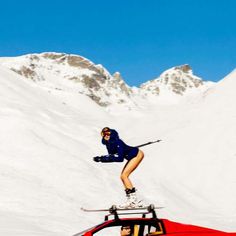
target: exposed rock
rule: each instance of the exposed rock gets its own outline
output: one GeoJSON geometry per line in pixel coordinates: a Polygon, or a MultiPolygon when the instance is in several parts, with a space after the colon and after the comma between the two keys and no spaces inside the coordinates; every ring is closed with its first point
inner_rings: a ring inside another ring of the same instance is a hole
{"type": "Polygon", "coordinates": [[[183,95],[183,94],[186,90],[186,87],[182,85],[179,83],[173,83],[175,82],[171,83],[172,89],[172,91],[176,93],[176,94],[183,95]]]}
{"type": "Polygon", "coordinates": [[[39,61],[40,59],[37,55],[33,54],[30,54],[29,57],[30,60],[33,61],[39,61]]]}
{"type": "Polygon", "coordinates": [[[192,69],[188,64],[184,64],[186,65],[176,66],[175,68],[176,70],[180,70],[184,72],[185,73],[187,73],[193,70],[192,69]]]}
{"type": "Polygon", "coordinates": [[[97,80],[93,78],[85,75],[81,76],[83,77],[82,81],[86,87],[90,88],[91,89],[95,89],[97,92],[101,87],[97,81],[95,81],[97,80]]]}
{"type": "Polygon", "coordinates": [[[52,60],[56,60],[65,56],[67,54],[61,53],[44,53],[42,54],[43,58],[52,60]]]}
{"type": "Polygon", "coordinates": [[[91,93],[91,94],[88,95],[89,97],[99,105],[105,107],[106,107],[111,103],[105,102],[101,102],[101,98],[91,93]]]}
{"type": "Polygon", "coordinates": [[[11,70],[19,74],[20,75],[25,76],[23,77],[29,78],[33,80],[35,79],[35,75],[36,77],[37,75],[34,70],[31,69],[25,66],[23,66],[18,70],[14,68],[11,68],[11,70]]]}
{"type": "Polygon", "coordinates": [[[67,79],[72,80],[76,82],[79,82],[80,80],[80,78],[76,76],[72,76],[74,77],[70,77],[67,79]]]}
{"type": "Polygon", "coordinates": [[[127,85],[124,81],[120,73],[119,72],[115,72],[113,75],[113,77],[115,81],[115,83],[119,85],[120,89],[128,96],[130,96],[131,93],[132,95],[132,91],[127,85]]]}

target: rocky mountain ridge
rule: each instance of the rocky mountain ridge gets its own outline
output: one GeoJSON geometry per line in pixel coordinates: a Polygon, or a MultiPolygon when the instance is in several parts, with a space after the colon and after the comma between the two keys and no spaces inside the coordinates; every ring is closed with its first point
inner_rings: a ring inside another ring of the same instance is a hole
{"type": "Polygon", "coordinates": [[[16,57],[0,58],[0,65],[4,66],[24,77],[33,81],[47,88],[73,92],[85,94],[101,106],[108,106],[114,103],[117,104],[134,105],[135,103],[132,95],[140,95],[144,98],[149,95],[159,97],[165,94],[169,94],[183,96],[191,90],[205,87],[206,83],[200,78],[194,75],[190,66],[188,65],[177,66],[167,70],[160,75],[160,77],[142,84],[139,88],[132,88],[126,84],[120,73],[117,72],[112,75],[101,65],[97,65],[82,56],[62,53],[46,52],[48,53],[32,54],[16,57]]]}
{"type": "Polygon", "coordinates": [[[203,80],[199,77],[195,76],[192,71],[192,69],[189,65],[185,64],[186,65],[177,66],[167,70],[164,72],[157,78],[153,80],[147,82],[141,85],[141,88],[149,91],[154,94],[159,95],[161,94],[162,89],[166,88],[176,94],[183,95],[186,93],[188,89],[192,89],[197,88],[204,85],[204,84],[203,80]]]}

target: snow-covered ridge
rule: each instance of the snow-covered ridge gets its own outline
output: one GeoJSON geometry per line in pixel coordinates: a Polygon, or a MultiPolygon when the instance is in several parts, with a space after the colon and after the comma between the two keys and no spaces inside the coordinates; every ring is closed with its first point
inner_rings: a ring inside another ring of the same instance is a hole
{"type": "Polygon", "coordinates": [[[203,81],[200,77],[194,75],[192,69],[189,65],[185,65],[177,66],[169,69],[165,71],[157,78],[153,80],[147,82],[141,85],[141,89],[147,92],[151,93],[155,95],[161,95],[167,92],[172,92],[173,94],[182,95],[192,90],[204,87],[208,83],[203,81]]]}
{"type": "Polygon", "coordinates": [[[61,53],[50,53],[32,54],[10,58],[0,58],[0,64],[25,77],[39,83],[43,86],[48,88],[79,93],[85,94],[101,106],[106,106],[115,103],[129,103],[130,101],[129,97],[131,90],[117,73],[113,76],[101,65],[96,65],[89,60],[81,56],[61,53]]]}
{"type": "Polygon", "coordinates": [[[26,78],[38,83],[42,86],[46,88],[85,94],[98,104],[102,106],[106,106],[114,104],[121,104],[127,107],[134,107],[137,103],[137,95],[143,99],[150,98],[155,100],[168,98],[174,100],[178,97],[183,97],[187,94],[188,96],[192,91],[202,93],[209,87],[209,83],[194,75],[190,66],[188,65],[176,66],[165,71],[157,78],[141,85],[140,88],[132,88],[127,85],[119,72],[117,72],[112,75],[101,64],[97,65],[86,58],[81,56],[62,53],[46,52],[48,53],[34,54],[30,54],[22,56],[9,58],[0,58],[0,65],[4,66],[26,78]]]}

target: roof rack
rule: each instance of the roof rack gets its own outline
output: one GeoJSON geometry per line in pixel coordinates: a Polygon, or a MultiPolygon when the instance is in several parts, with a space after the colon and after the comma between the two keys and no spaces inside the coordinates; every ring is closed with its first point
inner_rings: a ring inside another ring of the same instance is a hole
{"type": "Polygon", "coordinates": [[[110,207],[109,209],[109,213],[111,214],[105,215],[105,220],[106,222],[109,218],[109,216],[114,216],[115,221],[116,220],[119,220],[119,216],[122,215],[127,215],[142,214],[142,218],[146,218],[147,213],[148,214],[152,214],[152,218],[157,218],[157,216],[155,210],[155,209],[159,209],[163,207],[156,207],[152,204],[148,205],[150,206],[138,208],[133,208],[125,209],[117,208],[116,205],[112,205],[111,209],[110,207]]]}

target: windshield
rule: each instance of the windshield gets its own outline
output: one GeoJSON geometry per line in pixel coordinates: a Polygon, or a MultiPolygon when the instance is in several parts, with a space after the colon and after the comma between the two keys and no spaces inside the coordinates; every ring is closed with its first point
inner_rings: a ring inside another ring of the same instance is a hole
{"type": "Polygon", "coordinates": [[[72,236],[80,236],[85,235],[83,234],[95,228],[97,226],[92,226],[94,227],[89,228],[78,233],[72,236]]]}
{"type": "Polygon", "coordinates": [[[87,232],[92,230],[102,224],[98,224],[98,225],[91,227],[78,233],[72,236],[82,236],[87,232]]]}

